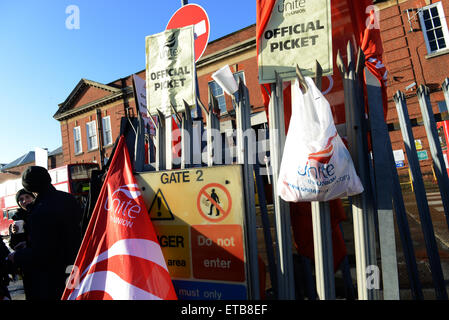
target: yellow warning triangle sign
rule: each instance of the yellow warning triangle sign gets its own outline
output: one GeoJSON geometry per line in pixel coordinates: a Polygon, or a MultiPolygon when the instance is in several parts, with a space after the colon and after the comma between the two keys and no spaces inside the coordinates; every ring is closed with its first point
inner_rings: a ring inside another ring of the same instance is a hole
{"type": "Polygon", "coordinates": [[[151,220],[173,220],[175,219],[163,194],[161,190],[162,189],[158,189],[153,200],[149,210],[148,212],[150,216],[151,220]]]}

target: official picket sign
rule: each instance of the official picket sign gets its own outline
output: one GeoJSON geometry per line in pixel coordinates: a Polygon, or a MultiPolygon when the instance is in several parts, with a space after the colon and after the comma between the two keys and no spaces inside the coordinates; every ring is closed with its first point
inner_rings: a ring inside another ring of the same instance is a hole
{"type": "Polygon", "coordinates": [[[275,70],[285,80],[294,78],[297,63],[305,76],[313,76],[315,72],[316,59],[323,68],[323,75],[333,75],[331,12],[330,0],[277,0],[268,23],[263,33],[259,50],[259,83],[270,83],[275,82],[275,70]]]}
{"type": "Polygon", "coordinates": [[[247,290],[248,280],[247,274],[248,264],[244,223],[244,194],[241,164],[203,168],[137,173],[136,177],[151,218],[179,299],[249,299],[247,290]]]}
{"type": "Polygon", "coordinates": [[[173,114],[171,105],[175,106],[177,111],[180,112],[185,110],[184,100],[191,106],[195,105],[195,71],[194,58],[195,60],[193,26],[189,26],[177,29],[172,29],[153,35],[146,37],[146,63],[147,107],[151,115],[157,115],[157,108],[166,116],[173,114]]]}

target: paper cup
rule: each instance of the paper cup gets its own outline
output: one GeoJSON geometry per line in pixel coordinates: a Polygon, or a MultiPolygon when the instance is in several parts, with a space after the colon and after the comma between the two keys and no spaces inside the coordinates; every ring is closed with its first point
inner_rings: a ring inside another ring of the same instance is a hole
{"type": "Polygon", "coordinates": [[[14,221],[14,225],[18,228],[17,229],[16,233],[21,234],[19,233],[24,233],[24,220],[16,220],[18,221],[14,221]]]}
{"type": "Polygon", "coordinates": [[[238,91],[238,86],[230,69],[229,65],[225,65],[225,66],[221,68],[214,73],[213,72],[212,77],[228,95],[231,95],[238,91]]]}

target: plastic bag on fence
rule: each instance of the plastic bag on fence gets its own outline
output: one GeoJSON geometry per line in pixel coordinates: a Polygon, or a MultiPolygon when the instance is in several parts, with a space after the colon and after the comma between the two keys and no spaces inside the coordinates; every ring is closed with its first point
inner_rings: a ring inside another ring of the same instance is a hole
{"type": "Polygon", "coordinates": [[[297,79],[292,87],[292,113],[281,163],[277,189],[278,193],[283,200],[291,202],[308,201],[325,201],[358,194],[364,190],[360,180],[356,173],[351,157],[343,142],[337,132],[333,119],[329,103],[318,89],[311,78],[305,77],[309,88],[305,94],[301,92],[297,79]]]}

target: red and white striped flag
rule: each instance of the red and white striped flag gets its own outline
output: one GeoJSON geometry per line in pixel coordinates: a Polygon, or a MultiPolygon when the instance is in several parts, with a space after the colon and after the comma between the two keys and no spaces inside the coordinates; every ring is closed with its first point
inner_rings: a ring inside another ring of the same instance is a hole
{"type": "Polygon", "coordinates": [[[67,282],[62,300],[173,300],[177,298],[160,246],[140,190],[132,173],[131,163],[124,136],[121,136],[107,175],[94,210],[71,274],[67,282]]]}

